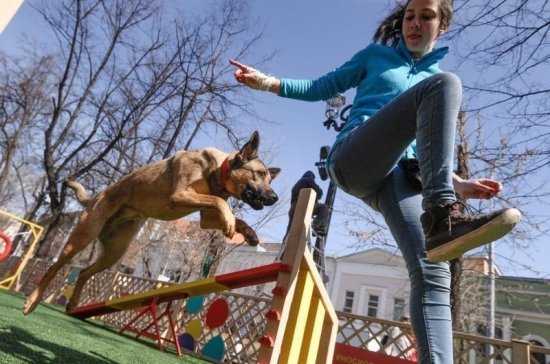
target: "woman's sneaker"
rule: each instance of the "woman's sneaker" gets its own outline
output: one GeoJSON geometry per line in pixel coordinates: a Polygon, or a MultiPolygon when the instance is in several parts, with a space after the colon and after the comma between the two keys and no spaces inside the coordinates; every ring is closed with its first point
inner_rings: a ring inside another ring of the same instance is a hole
{"type": "Polygon", "coordinates": [[[520,220],[521,216],[520,211],[514,208],[508,208],[482,215],[470,216],[464,212],[466,206],[461,202],[458,201],[435,206],[425,211],[421,216],[421,220],[426,240],[427,259],[433,262],[448,261],[459,257],[466,252],[496,240],[509,233],[520,220]]]}

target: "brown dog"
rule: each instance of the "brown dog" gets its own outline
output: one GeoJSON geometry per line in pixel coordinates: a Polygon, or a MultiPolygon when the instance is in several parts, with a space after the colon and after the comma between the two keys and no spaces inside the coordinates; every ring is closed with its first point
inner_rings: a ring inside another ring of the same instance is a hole
{"type": "Polygon", "coordinates": [[[244,221],[235,218],[226,201],[231,196],[241,200],[257,210],[274,204],[278,198],[270,185],[271,180],[280,172],[280,168],[268,168],[258,158],[259,134],[255,131],[240,151],[228,154],[214,148],[205,148],[194,151],[180,151],[170,158],[146,165],[127,175],[101,192],[91,200],[82,186],[74,181],[68,181],[68,186],[75,190],[78,199],[85,207],[59,258],[47,271],[36,288],[26,300],[22,311],[25,315],[34,311],[48,285],[60,269],[97,237],[102,245],[102,253],[92,265],[81,271],[74,288],[73,294],[66,307],[67,313],[76,307],[83,286],[91,276],[112,266],[122,257],[133,238],[147,218],[174,220],[200,210],[200,228],[222,230],[226,236],[232,237],[235,232],[243,234],[248,244],[257,246],[258,240],[255,232],[244,221]]]}

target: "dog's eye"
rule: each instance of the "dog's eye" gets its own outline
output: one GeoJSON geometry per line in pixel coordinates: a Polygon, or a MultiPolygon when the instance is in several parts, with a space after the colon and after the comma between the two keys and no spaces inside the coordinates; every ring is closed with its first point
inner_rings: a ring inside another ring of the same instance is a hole
{"type": "Polygon", "coordinates": [[[264,178],[266,174],[265,171],[261,170],[257,171],[256,170],[256,174],[259,176],[257,177],[264,178]]]}

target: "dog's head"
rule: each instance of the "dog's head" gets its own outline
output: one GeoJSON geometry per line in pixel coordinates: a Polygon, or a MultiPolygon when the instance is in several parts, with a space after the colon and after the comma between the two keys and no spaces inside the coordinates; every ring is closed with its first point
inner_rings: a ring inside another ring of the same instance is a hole
{"type": "Polygon", "coordinates": [[[271,206],[278,200],[278,196],[273,190],[270,185],[271,181],[279,174],[281,168],[268,168],[258,157],[257,153],[259,145],[259,134],[255,130],[250,139],[235,155],[229,163],[229,168],[227,181],[224,187],[235,197],[240,199],[249,205],[254,209],[259,210],[266,206],[271,206]]]}

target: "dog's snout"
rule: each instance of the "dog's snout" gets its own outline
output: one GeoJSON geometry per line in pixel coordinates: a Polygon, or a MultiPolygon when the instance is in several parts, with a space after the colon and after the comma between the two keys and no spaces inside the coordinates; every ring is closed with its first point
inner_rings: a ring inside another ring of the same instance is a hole
{"type": "Polygon", "coordinates": [[[264,201],[264,205],[269,206],[273,205],[274,204],[278,201],[278,197],[276,193],[275,192],[271,192],[271,193],[266,194],[266,197],[264,201]]]}
{"type": "Polygon", "coordinates": [[[271,189],[262,188],[260,189],[255,189],[249,186],[241,195],[241,199],[246,203],[252,207],[257,210],[261,209],[265,206],[270,206],[274,204],[278,201],[278,197],[276,193],[271,189]]]}

